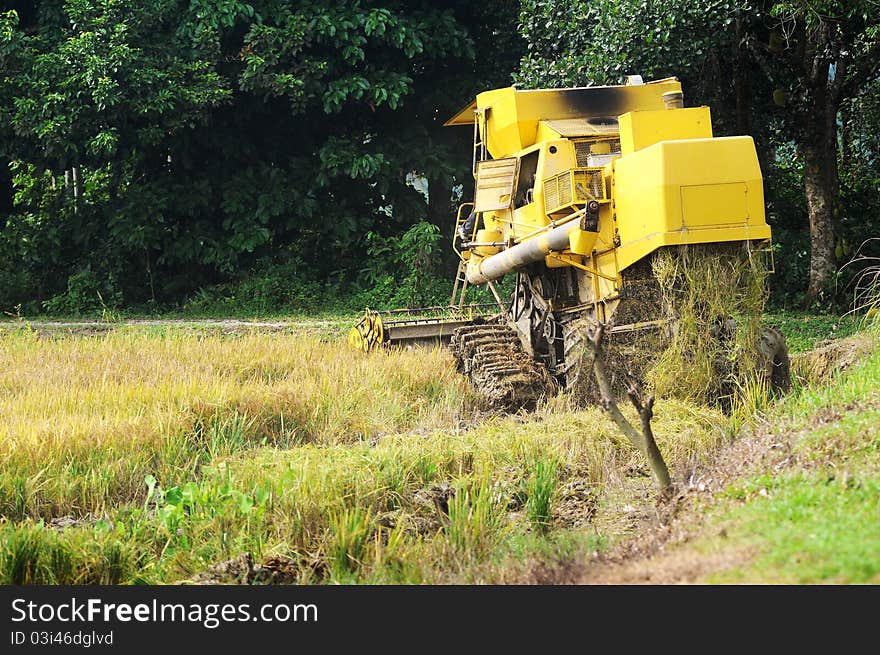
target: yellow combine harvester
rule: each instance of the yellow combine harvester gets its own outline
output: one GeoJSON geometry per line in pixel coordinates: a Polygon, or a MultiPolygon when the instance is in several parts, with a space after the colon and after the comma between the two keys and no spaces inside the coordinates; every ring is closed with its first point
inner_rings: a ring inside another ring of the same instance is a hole
{"type": "MultiPolygon", "coordinates": [[[[765,220],[762,177],[752,137],[713,137],[709,107],[684,108],[681,85],[675,77],[644,83],[635,75],[623,86],[527,90],[505,88],[484,92],[445,124],[451,126],[473,126],[475,199],[459,208],[453,244],[462,261],[465,284],[489,284],[508,274],[517,274],[515,293],[501,321],[460,321],[448,324],[437,318],[432,329],[454,332],[453,347],[461,370],[492,398],[515,403],[547,390],[547,384],[570,385],[578,371],[573,353],[584,336],[585,320],[612,323],[612,335],[668,326],[652,267],[653,256],[662,249],[721,243],[747,257],[768,243],[772,232],[765,220]]],[[[788,357],[780,334],[770,332],[763,341],[773,383],[787,385],[788,357]]]]}

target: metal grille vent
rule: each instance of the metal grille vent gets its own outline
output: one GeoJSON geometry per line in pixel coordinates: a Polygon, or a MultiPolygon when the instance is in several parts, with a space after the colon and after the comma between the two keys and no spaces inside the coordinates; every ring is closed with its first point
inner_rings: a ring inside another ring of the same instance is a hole
{"type": "Polygon", "coordinates": [[[581,141],[575,141],[574,145],[576,154],[577,165],[580,167],[586,167],[588,164],[588,159],[590,152],[590,141],[583,140],[581,141]]]}
{"type": "MultiPolygon", "coordinates": [[[[592,140],[576,140],[574,143],[577,163],[578,167],[586,167],[590,166],[590,145],[596,142],[592,140]]],[[[611,154],[619,153],[621,149],[619,138],[614,140],[602,141],[609,143],[611,154]]]]}
{"type": "Polygon", "coordinates": [[[594,199],[604,199],[604,182],[603,175],[601,170],[578,170],[574,172],[574,187],[577,201],[582,202],[594,199]]]}
{"type": "Polygon", "coordinates": [[[559,187],[558,178],[552,178],[544,185],[544,195],[545,207],[550,208],[554,208],[560,206],[559,197],[559,187]]]}
{"type": "Polygon", "coordinates": [[[578,168],[565,171],[544,180],[544,203],[547,213],[554,213],[580,206],[591,200],[606,200],[603,168],[578,168]]]}

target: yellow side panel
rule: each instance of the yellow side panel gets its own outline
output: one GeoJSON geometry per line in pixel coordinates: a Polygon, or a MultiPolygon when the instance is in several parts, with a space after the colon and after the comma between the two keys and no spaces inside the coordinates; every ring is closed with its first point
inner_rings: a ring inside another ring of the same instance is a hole
{"type": "Polygon", "coordinates": [[[512,195],[516,184],[519,160],[514,157],[511,158],[481,161],[477,163],[477,175],[474,205],[474,212],[482,212],[503,210],[510,207],[512,203],[512,195]]]}
{"type": "Polygon", "coordinates": [[[693,186],[681,186],[682,224],[685,229],[722,226],[729,224],[745,224],[749,222],[748,187],[743,181],[733,183],[692,185],[693,186]]]}
{"type": "Polygon", "coordinates": [[[495,158],[499,158],[509,156],[535,143],[535,136],[537,129],[537,121],[531,122],[527,121],[519,122],[517,113],[516,96],[516,90],[511,87],[483,92],[477,96],[478,107],[488,109],[488,134],[481,135],[488,146],[489,153],[495,158]]]}
{"type": "Polygon", "coordinates": [[[535,142],[537,143],[545,141],[559,140],[562,135],[559,131],[554,129],[546,121],[542,121],[538,125],[535,142]]]}
{"type": "Polygon", "coordinates": [[[707,106],[683,109],[665,109],[650,111],[635,111],[624,114],[619,118],[621,147],[621,151],[624,156],[662,141],[676,139],[712,138],[712,132],[710,111],[707,106]]]}
{"type": "Polygon", "coordinates": [[[569,139],[559,139],[557,140],[551,140],[541,144],[542,155],[539,160],[539,166],[536,176],[537,185],[540,189],[542,180],[547,178],[560,172],[577,166],[577,162],[574,145],[569,139]],[[554,147],[555,152],[550,152],[550,147],[554,147]]]}
{"type": "Polygon", "coordinates": [[[751,137],[718,138],[663,141],[615,160],[613,192],[620,245],[617,253],[619,269],[624,269],[657,248],[666,245],[766,239],[770,237],[770,229],[765,220],[762,176],[751,137]]]}
{"type": "Polygon", "coordinates": [[[534,202],[519,208],[515,209],[512,213],[511,229],[505,234],[505,238],[510,237],[519,240],[525,236],[534,233],[534,231],[548,224],[547,218],[540,209],[539,203],[534,202]]]}

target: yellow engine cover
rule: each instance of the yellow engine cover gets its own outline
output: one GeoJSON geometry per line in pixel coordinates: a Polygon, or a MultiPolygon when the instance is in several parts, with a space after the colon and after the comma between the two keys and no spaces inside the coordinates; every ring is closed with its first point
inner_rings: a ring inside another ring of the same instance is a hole
{"type": "Polygon", "coordinates": [[[709,107],[702,106],[684,109],[627,112],[619,117],[621,153],[625,156],[664,140],[679,139],[709,138],[713,136],[710,111],[709,107]]]}
{"type": "Polygon", "coordinates": [[[619,239],[618,266],[623,269],[660,247],[668,245],[766,239],[772,234],[765,220],[762,177],[752,137],[724,137],[662,141],[626,155],[614,162],[613,195],[619,239]]]}

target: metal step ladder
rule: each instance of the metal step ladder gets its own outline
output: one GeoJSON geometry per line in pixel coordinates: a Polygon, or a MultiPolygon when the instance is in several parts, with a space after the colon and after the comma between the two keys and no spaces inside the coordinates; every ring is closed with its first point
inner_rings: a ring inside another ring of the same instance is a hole
{"type": "Polygon", "coordinates": [[[468,282],[466,274],[467,264],[466,260],[459,261],[450,302],[450,306],[455,306],[461,308],[464,306],[466,293],[468,286],[468,282]]]}

